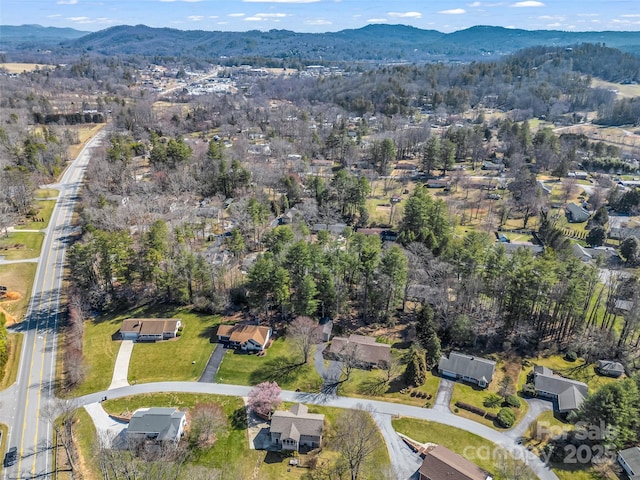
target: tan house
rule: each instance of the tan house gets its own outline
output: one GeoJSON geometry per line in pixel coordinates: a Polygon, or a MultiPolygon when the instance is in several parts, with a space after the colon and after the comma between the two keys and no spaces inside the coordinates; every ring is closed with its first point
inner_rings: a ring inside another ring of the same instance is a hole
{"type": "Polygon", "coordinates": [[[123,340],[146,341],[153,341],[164,340],[176,337],[179,329],[182,325],[181,320],[176,318],[170,319],[146,318],[132,318],[124,320],[120,329],[120,336],[123,340]]]}
{"type": "Polygon", "coordinates": [[[253,325],[219,325],[217,333],[218,341],[232,348],[250,351],[258,351],[265,350],[267,347],[272,335],[272,329],[269,327],[253,325]]]}
{"type": "Polygon", "coordinates": [[[295,404],[287,411],[278,411],[274,412],[271,419],[270,434],[272,444],[282,450],[293,450],[298,451],[302,448],[307,448],[311,449],[319,447],[322,441],[322,436],[324,421],[324,415],[320,414],[309,414],[306,406],[302,404],[295,404]]]}
{"type": "Polygon", "coordinates": [[[328,350],[327,355],[328,358],[341,361],[346,355],[355,355],[355,356],[360,367],[364,368],[381,367],[390,361],[390,345],[376,342],[376,338],[353,334],[347,338],[343,337],[334,337],[328,350]]]}
{"type": "Polygon", "coordinates": [[[419,480],[493,480],[491,475],[463,457],[442,446],[438,445],[426,453],[422,464],[419,470],[419,480]]]}

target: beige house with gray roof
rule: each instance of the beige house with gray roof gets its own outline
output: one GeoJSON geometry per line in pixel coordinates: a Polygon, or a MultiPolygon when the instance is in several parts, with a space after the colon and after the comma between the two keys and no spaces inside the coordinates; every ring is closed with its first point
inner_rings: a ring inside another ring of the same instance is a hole
{"type": "Polygon", "coordinates": [[[295,404],[287,411],[278,411],[274,412],[271,419],[270,434],[272,444],[283,450],[291,450],[298,451],[302,448],[314,449],[320,446],[322,441],[322,436],[324,421],[324,415],[320,414],[309,414],[306,406],[302,404],[295,404]]]}
{"type": "Polygon", "coordinates": [[[557,411],[561,413],[573,411],[578,409],[587,395],[588,391],[588,387],[585,383],[573,380],[556,375],[551,369],[541,366],[535,366],[533,371],[534,385],[538,396],[550,398],[557,401],[557,411]]]}
{"type": "Polygon", "coordinates": [[[451,352],[448,358],[442,355],[438,365],[438,370],[440,374],[446,377],[457,379],[476,384],[484,389],[491,383],[495,370],[496,362],[484,358],[467,355],[456,352],[451,352]]]}

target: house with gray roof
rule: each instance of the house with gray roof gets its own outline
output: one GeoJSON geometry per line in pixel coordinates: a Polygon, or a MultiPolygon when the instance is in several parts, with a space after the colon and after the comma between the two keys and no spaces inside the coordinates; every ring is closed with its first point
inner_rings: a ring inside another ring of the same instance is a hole
{"type": "Polygon", "coordinates": [[[143,408],[136,410],[130,420],[127,430],[127,437],[132,439],[143,440],[154,440],[158,442],[179,441],[183,434],[187,423],[186,418],[186,413],[173,408],[166,408],[154,407],[152,408],[143,408]]]}
{"type": "Polygon", "coordinates": [[[364,369],[369,369],[375,367],[382,367],[390,362],[390,345],[382,343],[377,343],[376,338],[361,335],[351,334],[348,338],[344,337],[334,337],[327,351],[326,355],[328,359],[333,360],[344,361],[345,357],[355,357],[357,366],[364,369]]]}
{"type": "Polygon", "coordinates": [[[565,212],[567,219],[570,223],[579,223],[587,221],[590,217],[590,213],[582,207],[574,203],[568,203],[565,207],[565,212]]]}
{"type": "Polygon", "coordinates": [[[484,358],[467,355],[456,352],[451,352],[448,358],[446,356],[442,356],[439,362],[438,369],[439,373],[444,376],[476,384],[483,388],[487,387],[491,382],[495,370],[496,362],[484,358]]]}
{"type": "Polygon", "coordinates": [[[625,373],[624,367],[621,363],[611,360],[598,360],[595,369],[595,371],[601,375],[618,378],[625,373]]]}
{"type": "Polygon", "coordinates": [[[587,395],[588,391],[588,387],[585,383],[565,378],[555,374],[552,370],[546,367],[539,366],[535,366],[533,372],[534,385],[538,396],[549,398],[556,401],[557,405],[557,411],[561,413],[569,412],[578,409],[587,395]]]}
{"type": "Polygon", "coordinates": [[[640,447],[636,446],[618,452],[618,462],[622,467],[628,476],[630,480],[640,480],[640,447]]]}
{"type": "Polygon", "coordinates": [[[320,446],[322,441],[322,435],[324,423],[324,415],[320,414],[310,414],[306,406],[298,403],[294,405],[287,411],[275,411],[271,417],[270,434],[272,444],[282,450],[289,450],[298,451],[302,448],[314,449],[320,446]]]}

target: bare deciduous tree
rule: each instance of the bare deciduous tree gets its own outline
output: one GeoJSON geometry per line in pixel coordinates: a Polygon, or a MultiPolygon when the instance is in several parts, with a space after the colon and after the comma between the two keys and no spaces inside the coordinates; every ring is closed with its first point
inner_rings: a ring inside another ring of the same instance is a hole
{"type": "Polygon", "coordinates": [[[308,317],[300,316],[293,320],[291,324],[288,328],[288,332],[298,352],[302,357],[302,363],[307,363],[312,346],[320,341],[320,334],[318,328],[318,323],[308,317]]]}
{"type": "Polygon", "coordinates": [[[382,444],[381,437],[377,427],[371,416],[372,409],[358,404],[355,410],[347,410],[340,414],[336,420],[333,441],[336,450],[340,453],[341,459],[347,465],[351,480],[358,480],[362,475],[367,462],[382,444]]]}
{"type": "Polygon", "coordinates": [[[197,448],[205,448],[212,445],[224,430],[227,424],[227,418],[219,404],[212,403],[197,403],[191,411],[191,426],[189,436],[189,441],[191,445],[197,446],[197,448]]]}

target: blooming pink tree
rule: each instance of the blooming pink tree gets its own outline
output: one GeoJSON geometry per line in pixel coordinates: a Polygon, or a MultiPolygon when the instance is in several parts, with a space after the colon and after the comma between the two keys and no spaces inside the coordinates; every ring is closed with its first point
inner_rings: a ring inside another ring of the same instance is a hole
{"type": "Polygon", "coordinates": [[[257,385],[249,392],[248,403],[249,407],[256,413],[262,416],[269,417],[271,414],[282,402],[280,397],[281,389],[276,382],[264,382],[257,385]]]}

